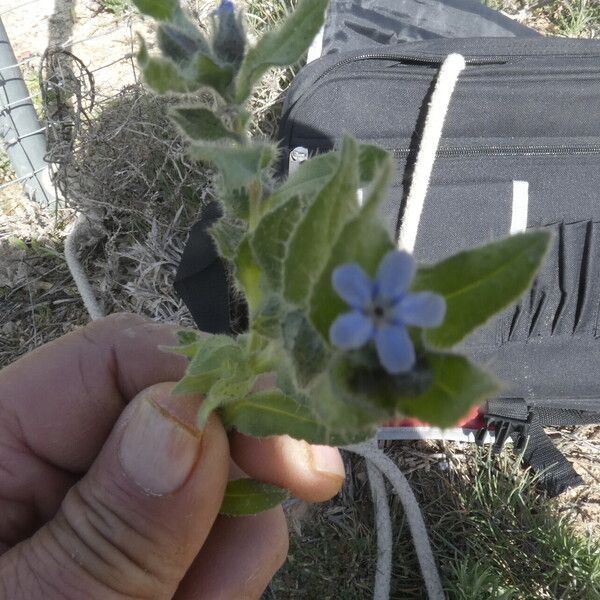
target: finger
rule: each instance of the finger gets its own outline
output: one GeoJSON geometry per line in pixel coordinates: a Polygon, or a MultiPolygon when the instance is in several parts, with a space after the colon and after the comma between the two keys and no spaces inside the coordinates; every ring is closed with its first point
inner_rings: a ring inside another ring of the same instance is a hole
{"type": "Polygon", "coordinates": [[[264,438],[254,438],[235,432],[230,437],[230,446],[232,457],[242,470],[250,477],[288,489],[296,497],[313,502],[325,501],[338,493],[342,486],[345,475],[343,462],[337,449],[326,446],[311,445],[303,441],[299,441],[287,436],[264,438]]]}
{"type": "Polygon", "coordinates": [[[217,418],[212,416],[202,432],[195,428],[196,414],[200,400],[192,396],[171,397],[172,384],[158,384],[139,394],[124,411],[86,476],[67,493],[56,517],[29,539],[0,557],[0,578],[10,598],[87,598],[108,600],[125,597],[170,599],[207,537],[218,513],[228,476],[229,454],[226,434],[217,418]]]}
{"type": "Polygon", "coordinates": [[[69,471],[81,473],[87,469],[97,454],[126,403],[140,391],[155,383],[180,379],[187,363],[183,357],[161,351],[159,345],[174,344],[176,327],[172,325],[160,325],[132,315],[120,314],[100,320],[46,345],[27,355],[0,372],[0,412],[6,415],[12,434],[22,442],[23,446],[44,460],[69,471]]]}
{"type": "MultiPolygon", "coordinates": [[[[273,576],[285,561],[289,543],[287,525],[281,506],[265,512],[246,517],[218,517],[205,544],[180,585],[174,600],[243,600],[259,598],[273,576]]],[[[229,472],[229,479],[239,479],[248,476],[230,459],[229,472]]]]}
{"type": "Polygon", "coordinates": [[[219,516],[207,540],[188,573],[182,582],[174,600],[258,600],[274,575],[284,562],[288,551],[288,533],[283,510],[279,507],[257,515],[248,517],[229,517],[219,516]]]}

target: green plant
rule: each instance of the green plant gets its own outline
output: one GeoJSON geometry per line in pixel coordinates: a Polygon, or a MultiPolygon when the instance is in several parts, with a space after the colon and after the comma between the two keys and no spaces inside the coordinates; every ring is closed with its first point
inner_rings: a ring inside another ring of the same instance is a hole
{"type": "Polygon", "coordinates": [[[130,0],[97,0],[101,10],[112,13],[118,16],[120,16],[127,12],[131,6],[130,0]]]}
{"type": "MultiPolygon", "coordinates": [[[[225,426],[255,436],[286,434],[315,443],[343,444],[370,437],[378,423],[398,415],[413,416],[441,426],[449,426],[466,413],[473,404],[498,390],[494,377],[451,350],[463,338],[527,290],[545,254],[550,236],[541,230],[521,234],[455,255],[435,265],[416,267],[411,256],[398,250],[379,218],[379,207],[386,195],[393,164],[387,151],[346,137],[339,150],[310,159],[282,184],[272,179],[277,150],[272,144],[248,139],[249,114],[245,107],[256,84],[269,68],[297,63],[322,25],[328,0],[304,0],[279,28],[264,34],[251,48],[247,44],[243,17],[229,0],[223,0],[212,17],[212,36],[207,38],[187,17],[176,0],[133,0],[139,9],[158,20],[158,42],[162,56],[151,56],[142,39],[138,58],[147,85],[158,93],[186,95],[188,101],[174,107],[170,115],[189,141],[192,158],[214,164],[219,172],[217,183],[223,216],[210,230],[219,254],[228,261],[235,286],[248,305],[250,326],[248,333],[232,337],[221,335],[206,337],[182,331],[179,346],[170,350],[190,358],[189,368],[175,391],[206,395],[198,417],[201,427],[212,411],[218,410],[225,426]],[[215,101],[210,105],[189,101],[190,95],[209,90],[215,101]],[[275,373],[274,384],[265,389],[264,378],[275,373]]],[[[281,496],[266,489],[276,503],[281,496]]]]}
{"type": "Polygon", "coordinates": [[[594,25],[600,26],[600,4],[592,0],[570,0],[566,2],[563,2],[557,17],[556,25],[559,32],[566,37],[588,37],[590,33],[590,27],[594,25]]]}
{"type": "MultiPolygon", "coordinates": [[[[598,541],[574,532],[569,512],[559,514],[552,502],[536,491],[535,479],[507,454],[497,456],[485,449],[466,449],[463,445],[455,455],[451,449],[438,446],[416,448],[402,444],[388,450],[395,461],[402,462],[416,455],[429,456],[444,450],[452,459],[450,469],[426,468],[416,469],[411,476],[411,484],[420,502],[430,533],[433,550],[449,600],[537,600],[545,599],[596,600],[600,599],[600,546],[598,541]]],[[[290,558],[275,578],[264,600],[301,600],[311,598],[360,600],[371,596],[375,569],[376,545],[371,501],[359,459],[354,459],[351,467],[352,478],[334,501],[316,507],[300,521],[301,535],[291,528],[290,558]],[[320,569],[313,568],[317,560],[320,569]]],[[[424,593],[412,541],[406,525],[406,515],[399,502],[393,501],[391,508],[394,537],[394,560],[390,600],[422,600],[424,593]]]]}

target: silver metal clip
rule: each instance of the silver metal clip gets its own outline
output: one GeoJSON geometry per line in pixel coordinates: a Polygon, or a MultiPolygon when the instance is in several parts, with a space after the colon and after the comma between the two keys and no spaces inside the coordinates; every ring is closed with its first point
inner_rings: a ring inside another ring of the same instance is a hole
{"type": "Polygon", "coordinates": [[[309,155],[308,149],[304,147],[299,146],[292,149],[289,155],[288,174],[291,175],[296,172],[299,167],[302,163],[308,159],[309,155]]]}

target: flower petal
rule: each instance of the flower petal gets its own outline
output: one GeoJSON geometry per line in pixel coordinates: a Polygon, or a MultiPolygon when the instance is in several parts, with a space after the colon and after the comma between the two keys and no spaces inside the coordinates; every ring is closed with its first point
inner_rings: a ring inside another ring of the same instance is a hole
{"type": "Polygon", "coordinates": [[[403,251],[394,250],[386,254],[380,264],[375,280],[378,291],[378,296],[385,300],[395,300],[402,294],[406,292],[415,273],[416,268],[416,264],[413,256],[403,251]]]}
{"type": "Polygon", "coordinates": [[[341,298],[351,306],[355,308],[362,308],[371,302],[373,286],[371,280],[362,268],[357,263],[349,263],[339,266],[333,271],[332,278],[332,283],[335,290],[341,298]]]}
{"type": "Polygon", "coordinates": [[[432,292],[423,291],[425,292],[412,293],[408,294],[400,300],[393,310],[393,317],[398,320],[407,325],[428,328],[439,326],[443,322],[446,310],[446,304],[445,299],[441,296],[432,292]]]}
{"type": "Polygon", "coordinates": [[[396,374],[410,370],[414,365],[416,361],[416,357],[414,347],[409,335],[405,327],[396,325],[385,325],[377,330],[375,334],[375,343],[380,362],[387,371],[392,374],[396,374]]]}
{"type": "Polygon", "coordinates": [[[330,341],[336,346],[344,350],[355,349],[360,347],[367,343],[373,334],[374,326],[372,320],[358,311],[352,311],[341,315],[335,320],[330,329],[330,341]]]}

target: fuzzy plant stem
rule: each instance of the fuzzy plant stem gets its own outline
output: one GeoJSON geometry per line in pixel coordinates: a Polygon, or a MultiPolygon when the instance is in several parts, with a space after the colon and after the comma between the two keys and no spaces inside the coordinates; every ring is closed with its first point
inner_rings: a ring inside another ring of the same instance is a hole
{"type": "MultiPolygon", "coordinates": [[[[429,600],[444,600],[445,596],[437,567],[433,555],[427,531],[420,508],[412,490],[406,478],[393,461],[389,458],[378,448],[376,439],[365,442],[348,446],[345,449],[363,457],[387,477],[400,500],[404,509],[425,584],[429,600]]],[[[380,518],[378,515],[375,522],[379,523],[380,518]]],[[[384,556],[390,551],[388,547],[384,556]]],[[[376,595],[376,600],[381,600],[376,595]]],[[[391,533],[387,539],[391,539],[391,533]]],[[[385,518],[381,518],[382,523],[385,518]]],[[[391,579],[391,569],[389,574],[391,579]]]]}

